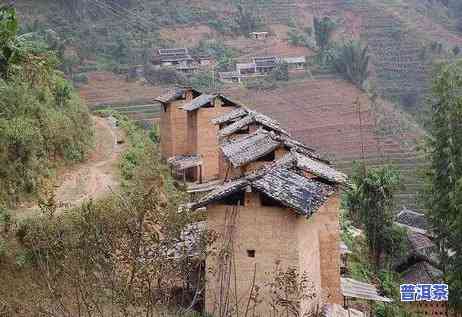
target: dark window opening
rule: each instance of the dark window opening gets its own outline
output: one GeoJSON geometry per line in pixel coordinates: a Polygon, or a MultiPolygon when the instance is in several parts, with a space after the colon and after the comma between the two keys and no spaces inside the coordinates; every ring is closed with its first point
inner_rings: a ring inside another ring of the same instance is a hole
{"type": "Polygon", "coordinates": [[[223,101],[222,107],[235,107],[238,106],[234,103],[225,99],[223,101]]]}
{"type": "Polygon", "coordinates": [[[238,134],[249,134],[250,130],[249,126],[246,126],[248,127],[239,130],[234,133],[238,134]]]}
{"type": "Polygon", "coordinates": [[[194,90],[192,92],[193,98],[199,97],[201,94],[201,93],[194,90]]]}
{"type": "Polygon", "coordinates": [[[259,161],[270,162],[275,160],[275,151],[273,151],[269,153],[264,156],[259,158],[257,161],[259,161]]]}
{"type": "Polygon", "coordinates": [[[247,250],[247,256],[253,258],[255,258],[255,252],[256,254],[255,250],[247,250]]]}
{"type": "Polygon", "coordinates": [[[213,108],[214,107],[214,103],[210,102],[201,107],[206,108],[213,108]]]}
{"type": "Polygon", "coordinates": [[[260,202],[262,206],[273,207],[284,207],[280,202],[268,196],[263,193],[260,193],[259,198],[260,196],[260,202]]]}
{"type": "Polygon", "coordinates": [[[311,178],[312,180],[325,184],[330,185],[334,185],[334,183],[324,178],[318,177],[319,176],[315,176],[311,178]]]}
{"type": "Polygon", "coordinates": [[[225,205],[240,206],[244,206],[245,204],[245,193],[244,191],[240,191],[230,195],[223,199],[223,204],[225,205]]]}

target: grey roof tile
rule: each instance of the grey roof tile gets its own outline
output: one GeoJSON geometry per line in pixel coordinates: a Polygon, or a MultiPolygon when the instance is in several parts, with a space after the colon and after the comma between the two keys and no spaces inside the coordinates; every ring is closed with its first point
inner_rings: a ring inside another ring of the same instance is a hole
{"type": "Polygon", "coordinates": [[[212,118],[212,123],[216,125],[234,121],[247,115],[249,111],[246,107],[240,107],[233,110],[213,119],[212,118]]]}
{"type": "Polygon", "coordinates": [[[417,228],[423,230],[428,230],[428,223],[425,215],[408,209],[404,207],[397,215],[396,217],[396,221],[401,224],[404,225],[411,227],[417,228]]]}
{"type": "Polygon", "coordinates": [[[172,89],[160,96],[154,99],[154,100],[164,104],[167,103],[177,100],[181,98],[185,92],[185,89],[179,88],[176,88],[172,89]]]}
{"type": "Polygon", "coordinates": [[[202,157],[199,155],[179,155],[169,158],[167,161],[168,164],[172,166],[177,170],[181,171],[192,167],[198,166],[203,164],[202,157]]]}
{"type": "Polygon", "coordinates": [[[193,111],[198,109],[204,106],[213,101],[213,99],[217,96],[215,95],[203,94],[195,98],[190,102],[180,107],[186,111],[193,111]]]}
{"type": "Polygon", "coordinates": [[[346,184],[348,179],[346,175],[338,171],[326,164],[317,160],[311,158],[307,156],[294,151],[294,155],[296,159],[297,163],[297,167],[298,167],[317,176],[325,179],[334,183],[346,184]]]}
{"type": "Polygon", "coordinates": [[[403,273],[402,278],[406,283],[420,284],[425,283],[432,284],[430,283],[441,282],[443,274],[442,271],[436,268],[427,262],[426,261],[422,261],[417,263],[410,267],[403,273]]]}
{"type": "Polygon", "coordinates": [[[280,145],[279,141],[273,139],[270,132],[259,130],[254,133],[236,140],[227,142],[222,145],[221,149],[224,155],[231,163],[235,168],[256,160],[261,157],[262,157],[276,149],[280,145]]]}
{"type": "Polygon", "coordinates": [[[331,195],[335,192],[335,187],[302,176],[286,168],[275,168],[264,174],[262,177],[252,181],[252,186],[272,198],[278,201],[282,204],[294,210],[301,215],[309,216],[321,206],[327,199],[331,195]]]}

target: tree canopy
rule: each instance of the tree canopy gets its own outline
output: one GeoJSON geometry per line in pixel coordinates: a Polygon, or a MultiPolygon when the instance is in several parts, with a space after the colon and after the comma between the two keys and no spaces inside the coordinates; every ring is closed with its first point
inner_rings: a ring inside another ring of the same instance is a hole
{"type": "Polygon", "coordinates": [[[439,249],[441,264],[450,288],[450,304],[457,309],[462,309],[462,245],[459,241],[462,241],[462,96],[460,92],[462,88],[462,60],[454,63],[442,65],[433,83],[433,103],[430,127],[430,136],[427,143],[427,152],[431,165],[426,178],[426,187],[424,195],[429,218],[436,243],[439,249]]]}

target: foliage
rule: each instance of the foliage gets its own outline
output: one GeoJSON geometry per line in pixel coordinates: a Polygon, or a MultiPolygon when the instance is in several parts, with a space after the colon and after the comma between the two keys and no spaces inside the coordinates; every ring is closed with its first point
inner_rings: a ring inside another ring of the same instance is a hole
{"type": "Polygon", "coordinates": [[[326,50],[329,47],[332,34],[332,33],[335,28],[335,24],[329,17],[325,17],[321,19],[314,17],[313,27],[315,36],[316,43],[318,48],[322,51],[326,50]]]}
{"type": "Polygon", "coordinates": [[[254,12],[257,12],[252,7],[244,6],[242,2],[237,5],[237,12],[235,18],[235,22],[237,26],[237,30],[242,34],[249,37],[249,33],[256,31],[262,26],[262,22],[260,18],[256,16],[254,12]]]}
{"type": "Polygon", "coordinates": [[[197,89],[207,91],[212,91],[218,88],[221,84],[221,82],[217,79],[215,74],[213,72],[209,71],[200,71],[202,72],[197,72],[193,74],[188,78],[187,83],[191,86],[196,88],[197,89]]]}
{"type": "Polygon", "coordinates": [[[337,71],[345,76],[349,80],[359,88],[364,89],[369,74],[368,69],[369,65],[369,61],[368,48],[366,47],[363,48],[359,42],[350,42],[345,44],[340,48],[334,61],[337,71]]]}
{"type": "MultiPolygon", "coordinates": [[[[167,308],[182,306],[189,308],[194,301],[196,289],[204,283],[204,276],[197,275],[206,256],[207,246],[214,237],[206,232],[194,231],[194,244],[185,243],[184,229],[193,221],[197,221],[197,217],[186,211],[178,213],[179,206],[184,202],[185,194],[177,189],[167,167],[161,162],[158,146],[142,131],[124,117],[119,117],[121,127],[127,131],[129,146],[127,151],[134,160],[122,189],[106,199],[86,202],[81,207],[62,213],[55,213],[50,216],[21,221],[15,232],[16,241],[9,240],[10,245],[16,245],[16,251],[0,269],[11,272],[0,284],[0,294],[9,311],[28,315],[28,311],[39,312],[45,315],[74,316],[91,316],[96,310],[99,316],[130,316],[142,314],[149,316],[163,315],[167,308]],[[179,247],[183,245],[191,246],[196,253],[194,258],[190,256],[189,249],[179,247]]],[[[53,205],[52,200],[48,200],[46,210],[53,205]]]]}
{"type": "Polygon", "coordinates": [[[159,84],[185,84],[187,80],[185,76],[181,73],[176,71],[175,69],[169,68],[162,68],[146,67],[144,72],[146,80],[150,83],[154,85],[159,84]]]}
{"type": "Polygon", "coordinates": [[[462,309],[462,246],[460,242],[462,238],[462,131],[462,97],[459,92],[462,87],[462,79],[460,75],[462,68],[462,61],[441,65],[439,71],[434,80],[432,89],[433,93],[433,104],[429,128],[431,136],[427,141],[427,154],[431,165],[426,177],[426,187],[424,193],[428,215],[432,230],[435,237],[435,242],[439,250],[439,256],[443,270],[446,274],[446,280],[450,288],[450,303],[453,308],[458,310],[462,309]],[[448,254],[450,249],[455,254],[449,258],[448,254]]]}
{"type": "Polygon", "coordinates": [[[390,167],[366,170],[365,165],[356,165],[352,180],[352,187],[344,196],[347,201],[345,205],[349,207],[348,212],[352,215],[352,219],[359,220],[367,238],[368,247],[370,251],[371,260],[377,271],[380,267],[381,262],[383,255],[393,255],[402,248],[404,238],[401,232],[393,227],[393,194],[398,189],[399,183],[399,173],[390,167]]]}
{"type": "Polygon", "coordinates": [[[198,45],[198,46],[191,50],[194,55],[201,55],[201,54],[213,56],[217,62],[216,71],[230,71],[234,69],[236,62],[237,52],[233,49],[225,45],[222,41],[218,40],[201,40],[198,45]]]}
{"type": "Polygon", "coordinates": [[[277,65],[272,71],[270,75],[273,80],[280,81],[288,81],[289,79],[289,77],[288,64],[284,62],[280,63],[277,64],[277,65]]]}
{"type": "MultiPolygon", "coordinates": [[[[314,284],[305,272],[301,274],[295,267],[290,267],[284,271],[277,265],[268,284],[270,294],[271,298],[269,302],[272,316],[289,316],[298,317],[307,316],[307,314],[303,315],[300,313],[302,301],[317,299],[317,293],[314,284]]],[[[313,314],[308,316],[315,316],[313,311],[313,314]]]]}
{"type": "Polygon", "coordinates": [[[301,30],[297,29],[295,25],[293,27],[289,27],[288,34],[287,32],[288,40],[289,44],[295,46],[304,46],[313,49],[317,48],[316,47],[316,42],[313,36],[313,29],[312,27],[308,27],[301,30]]]}
{"type": "Polygon", "coordinates": [[[13,206],[26,196],[36,195],[40,182],[49,174],[55,162],[62,160],[70,162],[84,160],[92,144],[93,131],[90,124],[91,120],[87,109],[82,105],[69,84],[56,69],[58,62],[54,54],[40,44],[26,40],[15,34],[16,27],[6,31],[9,25],[16,25],[17,21],[5,23],[5,19],[15,19],[14,11],[2,9],[0,13],[0,31],[4,40],[0,44],[0,49],[3,53],[1,60],[0,101],[0,199],[13,206]]]}
{"type": "Polygon", "coordinates": [[[372,284],[377,285],[380,292],[385,296],[394,300],[392,304],[378,302],[374,302],[372,306],[373,312],[373,316],[390,317],[416,317],[416,315],[409,312],[407,310],[409,306],[401,302],[399,288],[401,281],[399,274],[394,272],[383,269],[375,272],[374,267],[367,256],[369,252],[368,244],[363,237],[358,236],[348,243],[347,244],[352,253],[348,258],[348,268],[352,278],[356,280],[372,284]]]}

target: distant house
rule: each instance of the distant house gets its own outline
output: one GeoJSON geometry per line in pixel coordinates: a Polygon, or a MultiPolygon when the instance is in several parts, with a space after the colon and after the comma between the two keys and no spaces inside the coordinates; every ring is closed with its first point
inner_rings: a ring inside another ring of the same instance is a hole
{"type": "Polygon", "coordinates": [[[302,56],[298,57],[284,57],[282,58],[283,62],[287,63],[289,67],[289,71],[292,70],[304,70],[306,65],[306,58],[305,56],[302,56]]]}
{"type": "Polygon", "coordinates": [[[249,33],[249,35],[250,38],[259,40],[266,39],[269,35],[269,33],[267,32],[253,32],[249,33]]]}
{"type": "Polygon", "coordinates": [[[152,60],[153,65],[157,67],[171,67],[178,71],[185,73],[192,73],[197,71],[204,67],[207,67],[213,64],[213,57],[206,55],[192,56],[187,48],[173,48],[171,49],[158,49],[152,60]]]}
{"type": "MultiPolygon", "coordinates": [[[[402,275],[402,280],[407,284],[424,284],[443,283],[443,272],[426,261],[420,261],[408,268],[402,275]]],[[[452,316],[449,311],[447,302],[433,301],[416,301],[406,304],[410,306],[410,310],[420,315],[429,316],[452,316]]]]}
{"type": "Polygon", "coordinates": [[[263,74],[271,72],[280,63],[280,59],[274,56],[269,56],[271,57],[256,57],[254,58],[254,62],[256,66],[256,71],[263,74]]]}
{"type": "Polygon", "coordinates": [[[240,82],[246,79],[253,78],[266,75],[273,71],[279,64],[284,63],[288,64],[289,71],[297,71],[304,70],[306,65],[306,59],[304,56],[292,57],[288,57],[269,56],[265,57],[254,57],[252,63],[236,63],[236,71],[230,72],[220,72],[219,75],[220,80],[231,83],[234,82],[240,82]]]}

